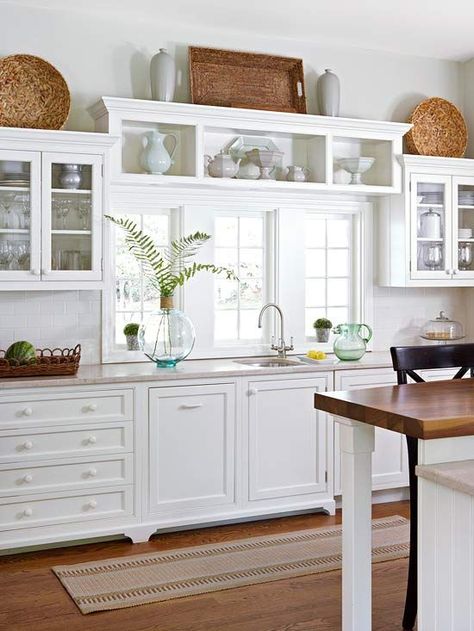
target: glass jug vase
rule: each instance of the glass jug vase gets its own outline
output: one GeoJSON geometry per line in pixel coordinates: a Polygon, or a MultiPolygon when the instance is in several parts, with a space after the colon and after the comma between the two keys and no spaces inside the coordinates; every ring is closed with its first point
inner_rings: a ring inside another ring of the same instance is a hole
{"type": "Polygon", "coordinates": [[[338,359],[345,361],[352,361],[360,359],[366,353],[366,346],[372,336],[372,330],[368,325],[361,323],[344,323],[336,326],[332,331],[338,336],[334,343],[333,350],[338,359]],[[361,333],[362,328],[367,329],[367,336],[363,337],[361,333]]]}

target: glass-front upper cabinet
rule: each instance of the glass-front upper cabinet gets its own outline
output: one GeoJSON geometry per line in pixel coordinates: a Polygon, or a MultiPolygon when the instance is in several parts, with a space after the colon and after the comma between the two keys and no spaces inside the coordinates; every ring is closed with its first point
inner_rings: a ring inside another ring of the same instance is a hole
{"type": "Polygon", "coordinates": [[[451,176],[425,175],[411,175],[411,277],[415,279],[446,279],[446,275],[452,276],[453,229],[452,212],[452,180],[451,176]]]}
{"type": "Polygon", "coordinates": [[[0,151],[0,279],[8,281],[22,280],[40,281],[40,153],[17,151],[0,151]]]}
{"type": "Polygon", "coordinates": [[[101,172],[102,160],[100,156],[85,155],[42,153],[42,244],[42,275],[44,280],[100,280],[102,275],[101,267],[102,177],[101,172]]]}
{"type": "Polygon", "coordinates": [[[474,178],[470,177],[453,177],[453,235],[455,243],[455,251],[453,255],[454,260],[453,265],[453,274],[459,278],[474,279],[474,178]]]}

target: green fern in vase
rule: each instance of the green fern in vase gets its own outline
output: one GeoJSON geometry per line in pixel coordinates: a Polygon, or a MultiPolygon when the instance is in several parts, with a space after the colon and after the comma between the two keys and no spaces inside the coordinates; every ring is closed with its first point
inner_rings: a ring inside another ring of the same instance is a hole
{"type": "Polygon", "coordinates": [[[160,366],[174,366],[188,355],[194,344],[194,329],[188,317],[174,308],[173,297],[176,290],[201,272],[207,272],[224,275],[229,280],[238,280],[233,270],[225,267],[191,261],[197,254],[200,248],[212,237],[206,233],[198,232],[171,242],[170,246],[159,249],[151,236],[140,230],[133,221],[124,217],[114,217],[106,215],[108,219],[125,231],[125,243],[129,250],[141,265],[147,281],[159,292],[161,310],[152,328],[149,322],[139,330],[140,344],[146,355],[160,366]]]}

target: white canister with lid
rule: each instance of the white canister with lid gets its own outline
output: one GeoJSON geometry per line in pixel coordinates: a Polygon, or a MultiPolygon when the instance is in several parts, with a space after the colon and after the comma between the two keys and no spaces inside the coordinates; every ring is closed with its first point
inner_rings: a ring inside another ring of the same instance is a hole
{"type": "Polygon", "coordinates": [[[441,239],[441,218],[440,214],[434,211],[431,207],[428,211],[421,214],[420,219],[420,235],[422,238],[437,239],[441,239]]]}

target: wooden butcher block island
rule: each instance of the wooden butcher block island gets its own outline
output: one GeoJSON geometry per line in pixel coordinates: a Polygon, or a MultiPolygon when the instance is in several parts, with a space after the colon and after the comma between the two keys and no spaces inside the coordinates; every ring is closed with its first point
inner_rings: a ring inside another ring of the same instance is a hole
{"type": "MultiPolygon", "coordinates": [[[[315,408],[333,415],[340,424],[342,461],[343,549],[343,631],[370,631],[372,614],[371,575],[371,462],[374,447],[374,428],[378,427],[401,433],[418,440],[418,465],[430,465],[474,459],[474,379],[458,379],[321,394],[315,394],[315,408]]],[[[428,523],[427,515],[432,514],[431,504],[437,500],[427,490],[428,481],[420,478],[418,482],[418,527],[417,531],[418,585],[418,631],[470,631],[474,628],[471,616],[474,594],[469,593],[454,606],[451,600],[456,597],[458,576],[453,559],[448,559],[439,572],[433,570],[433,540],[438,528],[437,523],[428,523]],[[441,586],[443,602],[439,605],[441,586]]],[[[466,522],[466,528],[473,526],[466,522]]]]}

